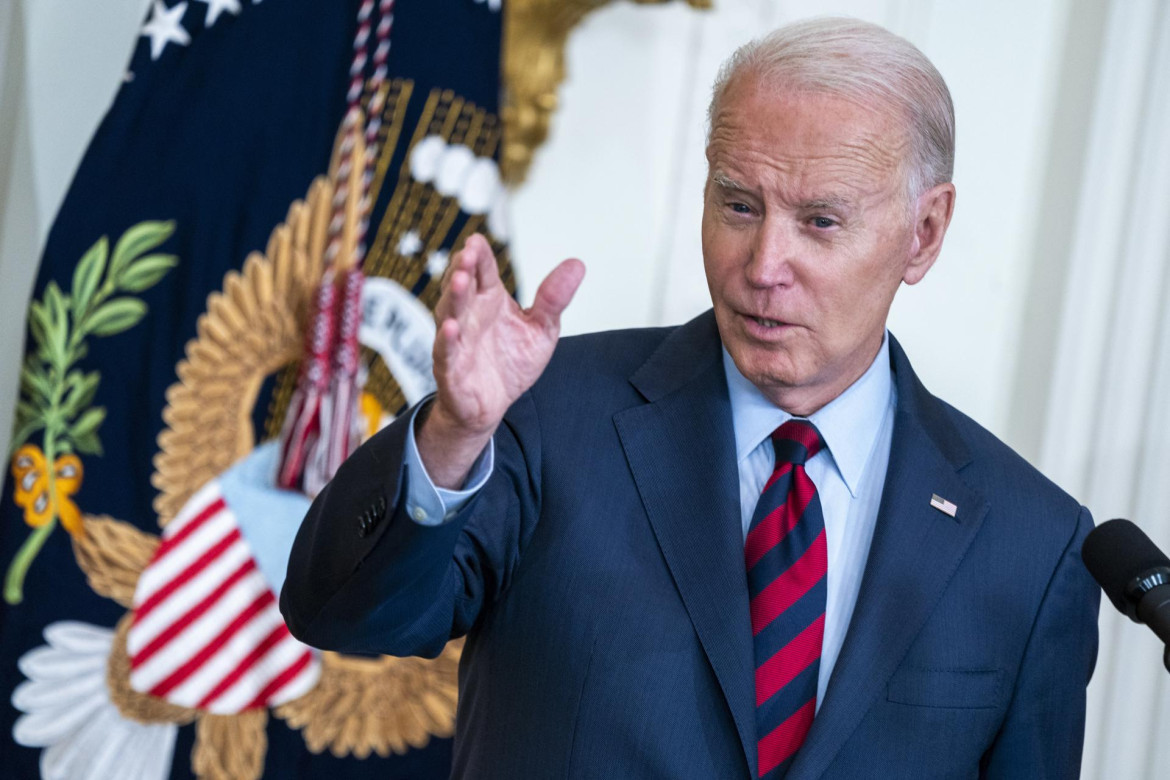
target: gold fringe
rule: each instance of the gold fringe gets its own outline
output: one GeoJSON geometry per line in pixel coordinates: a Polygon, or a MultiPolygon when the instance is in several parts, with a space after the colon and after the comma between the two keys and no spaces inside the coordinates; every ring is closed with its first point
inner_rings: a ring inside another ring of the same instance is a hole
{"type": "MultiPolygon", "coordinates": [[[[410,157],[415,146],[428,135],[438,135],[450,143],[467,145],[479,156],[491,156],[501,142],[502,129],[497,117],[447,90],[432,89],[423,104],[420,117],[407,138],[402,136],[402,126],[414,84],[408,81],[394,81],[388,94],[396,100],[387,100],[382,127],[394,126],[385,142],[406,143],[396,178],[386,179],[386,169],[397,150],[384,146],[379,151],[377,187],[380,193],[384,178],[390,188],[387,207],[376,225],[371,224],[371,241],[363,269],[367,276],[390,278],[406,289],[413,290],[426,270],[428,254],[443,246],[460,247],[470,232],[487,232],[485,215],[471,215],[463,220],[454,243],[449,240],[463,213],[456,199],[442,196],[432,184],[412,180],[410,173],[410,157]],[[401,257],[396,248],[407,231],[416,232],[424,246],[415,256],[401,257]]],[[[384,408],[394,413],[405,403],[402,391],[378,354],[363,347],[363,361],[370,369],[364,391],[371,393],[384,408]]],[[[275,438],[281,427],[297,380],[297,370],[284,368],[277,377],[265,424],[265,439],[275,438]]],[[[492,239],[493,248],[497,253],[505,285],[514,294],[515,282],[505,244],[492,239]]],[[[439,279],[433,277],[419,293],[419,300],[432,309],[439,295],[439,279]]]]}
{"type": "Polygon", "coordinates": [[[385,101],[386,108],[378,147],[379,155],[370,189],[371,204],[376,202],[392,158],[397,149],[399,138],[405,122],[406,110],[413,92],[414,84],[413,80],[395,79],[388,84],[390,97],[385,101]]]}

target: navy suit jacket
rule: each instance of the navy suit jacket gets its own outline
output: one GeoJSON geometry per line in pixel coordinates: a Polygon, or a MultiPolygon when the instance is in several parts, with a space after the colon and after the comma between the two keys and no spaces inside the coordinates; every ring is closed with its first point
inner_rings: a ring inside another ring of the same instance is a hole
{"type": "MultiPolygon", "coordinates": [[[[709,312],[679,328],[635,330],[563,339],[540,381],[511,407],[496,435],[496,469],[481,493],[448,524],[428,528],[411,522],[401,507],[411,475],[402,463],[407,421],[397,421],[361,447],[315,501],[298,534],[280,599],[293,634],[312,645],[341,651],[434,656],[451,637],[467,636],[461,664],[454,775],[478,778],[746,778],[756,776],[753,658],[732,420],[714,317],[709,312]]],[[[1088,512],[978,425],[925,391],[899,346],[890,340],[898,401],[887,479],[856,609],[819,713],[787,777],[1076,777],[1080,761],[1087,682],[1096,659],[1098,591],[1078,555],[1092,522],[1088,512]],[[935,493],[958,505],[954,518],[930,506],[935,493]]]]}

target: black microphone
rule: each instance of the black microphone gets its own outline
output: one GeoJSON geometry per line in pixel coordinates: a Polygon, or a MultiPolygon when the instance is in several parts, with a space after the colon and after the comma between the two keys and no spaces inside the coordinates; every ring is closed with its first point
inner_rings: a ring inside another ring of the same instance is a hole
{"type": "MultiPolygon", "coordinates": [[[[1166,645],[1170,644],[1170,560],[1137,525],[1125,519],[1113,519],[1101,524],[1089,533],[1082,547],[1082,558],[1090,573],[1116,608],[1136,622],[1147,624],[1166,645]]],[[[1164,658],[1164,665],[1170,671],[1170,645],[1164,658]]]]}

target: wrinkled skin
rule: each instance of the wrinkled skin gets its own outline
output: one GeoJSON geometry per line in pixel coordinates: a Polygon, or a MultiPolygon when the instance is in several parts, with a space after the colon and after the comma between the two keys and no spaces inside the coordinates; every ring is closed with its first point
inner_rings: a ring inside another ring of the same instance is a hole
{"type": "Polygon", "coordinates": [[[707,153],[709,166],[702,229],[705,270],[722,341],[740,371],[774,403],[795,415],[809,415],[836,397],[865,372],[880,348],[890,304],[900,284],[920,282],[936,258],[954,205],[954,186],[942,183],[911,200],[907,194],[905,160],[909,148],[904,123],[889,111],[826,94],[767,90],[755,77],[740,75],[730,84],[713,122],[707,153]]]}
{"type": "Polygon", "coordinates": [[[559,335],[561,314],[572,298],[585,275],[585,265],[576,259],[565,260],[548,275],[537,290],[532,307],[523,310],[511,297],[499,277],[497,261],[484,237],[474,233],[453,257],[442,282],[442,292],[435,313],[438,330],[433,351],[437,396],[417,436],[419,453],[433,482],[440,487],[459,488],[511,404],[535,382],[550,360],[559,335]]]}

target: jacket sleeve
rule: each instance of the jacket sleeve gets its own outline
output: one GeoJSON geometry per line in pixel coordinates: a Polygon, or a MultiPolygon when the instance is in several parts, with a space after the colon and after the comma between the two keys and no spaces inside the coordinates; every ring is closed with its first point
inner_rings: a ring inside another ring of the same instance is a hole
{"type": "Polygon", "coordinates": [[[1081,561],[1081,545],[1094,524],[1087,509],[1082,507],[1074,532],[1049,583],[1030,635],[1006,718],[993,746],[983,758],[981,776],[992,778],[1079,778],[1086,713],[1086,689],[1095,666],[1098,644],[1097,625],[1100,591],[1081,561]]]}
{"type": "Polygon", "coordinates": [[[466,634],[487,607],[504,592],[518,563],[521,549],[534,530],[540,507],[539,425],[530,393],[512,405],[495,435],[496,467],[485,485],[450,521],[433,527],[416,523],[406,513],[406,497],[412,475],[403,458],[411,415],[404,415],[360,447],[345,463],[312,504],[295,538],[280,599],[281,610],[292,634],[309,645],[342,652],[436,657],[450,639],[466,634]]]}

